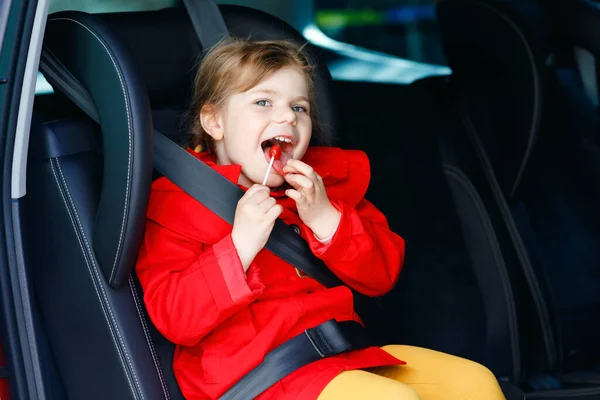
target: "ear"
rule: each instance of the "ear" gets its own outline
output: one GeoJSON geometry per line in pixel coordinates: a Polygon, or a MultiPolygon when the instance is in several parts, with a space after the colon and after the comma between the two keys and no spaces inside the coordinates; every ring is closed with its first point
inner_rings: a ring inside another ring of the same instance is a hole
{"type": "Polygon", "coordinates": [[[200,114],[200,118],[201,124],[205,132],[209,134],[215,141],[221,140],[224,135],[223,126],[220,113],[217,107],[210,105],[206,105],[201,108],[200,114]]]}

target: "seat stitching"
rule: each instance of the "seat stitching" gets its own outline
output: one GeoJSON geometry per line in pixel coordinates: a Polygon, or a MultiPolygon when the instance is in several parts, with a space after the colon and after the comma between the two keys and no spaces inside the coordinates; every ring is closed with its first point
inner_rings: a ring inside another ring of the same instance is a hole
{"type": "Polygon", "coordinates": [[[151,339],[138,297],[138,293],[134,283],[133,284],[133,279],[130,275],[129,284],[131,289],[135,304],[144,332],[146,339],[150,349],[154,364],[158,373],[163,391],[167,400],[170,400],[170,396],[166,387],[166,383],[154,345],[151,339]]]}
{"type": "Polygon", "coordinates": [[[510,194],[511,197],[515,195],[518,186],[521,180],[532,151],[533,146],[537,138],[538,128],[540,124],[541,104],[541,97],[540,78],[536,66],[533,52],[526,39],[524,34],[518,26],[507,16],[495,8],[485,3],[477,2],[480,6],[484,7],[497,14],[514,29],[526,49],[529,60],[533,71],[534,97],[534,108],[531,127],[530,127],[528,144],[522,161],[512,186],[510,194]]]}
{"type": "MultiPolygon", "coordinates": [[[[63,183],[68,198],[72,208],[82,236],[84,240],[85,246],[90,256],[90,260],[93,267],[93,271],[96,276],[105,304],[113,324],[112,328],[114,328],[120,343],[123,352],[131,370],[131,373],[138,389],[140,393],[141,398],[144,399],[144,396],[134,370],[122,337],[120,333],[113,314],[105,291],[101,283],[101,278],[96,264],[94,260],[93,253],[90,246],[84,231],[76,209],[75,204],[71,196],[58,159],[55,159],[55,161],[58,171],[63,183]]],[[[129,381],[129,374],[126,374],[129,381]]]]}
{"type": "Polygon", "coordinates": [[[117,262],[119,258],[121,248],[123,241],[126,218],[129,202],[129,196],[131,168],[132,150],[131,115],[130,117],[129,103],[127,94],[121,74],[121,72],[116,63],[112,55],[103,41],[90,28],[78,21],[68,18],[54,18],[50,21],[59,21],[61,20],[73,22],[83,27],[95,37],[103,47],[109,56],[117,73],[123,93],[124,97],[127,116],[128,132],[128,163],[126,187],[123,215],[119,239],[114,261],[110,277],[110,282],[113,281],[116,270],[117,262]]]}
{"type": "MultiPolygon", "coordinates": [[[[95,290],[97,294],[98,299],[103,300],[98,289],[98,283],[94,278],[88,257],[81,240],[80,233],[77,229],[73,217],[72,212],[77,215],[72,202],[70,207],[64,195],[64,191],[68,191],[65,184],[65,190],[61,186],[56,171],[55,161],[58,166],[58,159],[51,160],[51,168],[60,193],[66,208],[83,255],[95,290]],[[74,211],[70,211],[72,207],[74,211]]],[[[110,327],[109,319],[103,302],[100,300],[101,307],[106,321],[110,327]]],[[[135,395],[135,391],[129,375],[126,373],[129,386],[133,394],[135,395]]],[[[119,351],[118,354],[123,368],[126,370],[126,365],[121,353],[119,351]]],[[[113,331],[110,329],[112,339],[115,346],[118,350],[118,345],[113,331]]]]}

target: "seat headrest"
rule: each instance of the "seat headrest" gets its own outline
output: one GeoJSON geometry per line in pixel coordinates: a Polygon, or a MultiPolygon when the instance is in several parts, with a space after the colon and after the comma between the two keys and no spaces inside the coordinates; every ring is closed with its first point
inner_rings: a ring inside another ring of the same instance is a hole
{"type": "MultiPolygon", "coordinates": [[[[201,60],[202,48],[186,11],[182,8],[172,8],[153,11],[106,14],[98,15],[128,46],[137,63],[142,77],[147,87],[153,109],[174,109],[185,110],[191,99],[194,77],[201,60]]],[[[231,5],[219,5],[221,13],[232,36],[257,40],[273,40],[286,39],[301,44],[306,42],[302,35],[291,26],[283,21],[264,12],[247,7],[231,5]]],[[[332,97],[332,79],[327,67],[318,59],[318,50],[308,45],[309,55],[316,64],[317,104],[327,143],[332,142],[336,127],[332,97]]]]}
{"type": "MultiPolygon", "coordinates": [[[[111,286],[118,287],[126,282],[136,259],[143,231],[152,175],[152,135],[153,129],[150,105],[144,84],[140,78],[136,66],[127,49],[113,33],[95,16],[79,12],[63,12],[49,16],[43,43],[87,90],[93,99],[101,124],[102,142],[104,158],[102,187],[92,235],[84,239],[88,251],[93,251],[100,267],[111,286]]],[[[81,213],[94,210],[77,210],[81,213]]]]}
{"type": "Polygon", "coordinates": [[[546,62],[550,52],[550,41],[544,17],[538,5],[528,0],[489,0],[483,1],[461,0],[445,0],[438,4],[437,11],[442,37],[443,45],[452,74],[452,86],[457,97],[461,115],[468,129],[475,134],[487,153],[502,190],[506,196],[512,196],[517,189],[538,135],[541,115],[546,62]]]}

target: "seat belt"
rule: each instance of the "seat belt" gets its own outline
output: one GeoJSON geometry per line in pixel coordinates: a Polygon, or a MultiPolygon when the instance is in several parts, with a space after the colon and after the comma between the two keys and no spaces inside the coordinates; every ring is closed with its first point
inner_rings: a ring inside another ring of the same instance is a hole
{"type": "MultiPolygon", "coordinates": [[[[330,320],[306,331],[282,344],[267,354],[262,363],[244,376],[220,398],[227,400],[243,400],[256,397],[293,371],[320,359],[349,351],[373,346],[374,344],[360,323],[353,321],[338,322],[330,320]]],[[[154,129],[154,165],[157,170],[188,194],[229,223],[233,223],[237,203],[244,193],[240,188],[159,132],[154,129]]],[[[323,261],[313,255],[306,242],[287,225],[278,218],[265,247],[271,252],[329,288],[344,285],[342,281],[326,267],[323,261]]],[[[52,54],[44,45],[41,56],[40,69],[52,86],[64,94],[93,120],[99,124],[99,118],[92,99],[87,91],[81,84],[52,54]]],[[[354,295],[355,305],[365,303],[366,296],[351,289],[354,295]]]]}
{"type": "Polygon", "coordinates": [[[204,50],[208,50],[220,42],[227,41],[229,33],[222,15],[215,0],[183,0],[183,2],[191,21],[197,36],[204,50]]]}
{"type": "Polygon", "coordinates": [[[309,329],[282,344],[267,354],[262,363],[249,372],[225,393],[219,400],[238,400],[253,399],[268,388],[294,371],[308,364],[323,358],[343,353],[351,350],[365,348],[371,345],[364,334],[362,326],[354,321],[337,322],[333,319],[313,328],[309,329]]]}

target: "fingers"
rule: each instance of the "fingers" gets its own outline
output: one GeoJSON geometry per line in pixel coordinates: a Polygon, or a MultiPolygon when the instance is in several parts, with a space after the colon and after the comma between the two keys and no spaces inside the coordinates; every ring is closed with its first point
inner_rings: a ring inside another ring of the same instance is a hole
{"type": "Polygon", "coordinates": [[[308,196],[311,200],[324,190],[322,177],[316,173],[312,167],[301,161],[290,159],[283,170],[285,174],[284,179],[296,190],[308,196]]]}
{"type": "Polygon", "coordinates": [[[284,176],[285,180],[296,190],[300,190],[306,193],[310,193],[314,191],[315,187],[315,182],[309,178],[303,175],[289,173],[284,176]]]}
{"type": "Polygon", "coordinates": [[[277,205],[272,206],[267,212],[265,216],[266,220],[274,222],[280,215],[283,211],[283,207],[281,205],[275,204],[277,205]]]}
{"type": "MultiPolygon", "coordinates": [[[[266,215],[272,208],[281,209],[281,205],[276,207],[276,200],[270,196],[270,190],[265,186],[257,184],[251,186],[240,200],[238,205],[241,212],[258,222],[260,220],[264,219],[266,215]]],[[[282,211],[282,210],[274,214],[278,216],[282,211]]]]}
{"type": "Polygon", "coordinates": [[[262,201],[256,205],[256,208],[259,213],[264,214],[265,214],[272,208],[276,205],[276,201],[273,197],[268,197],[268,198],[262,201]]]}
{"type": "Polygon", "coordinates": [[[290,158],[282,170],[286,173],[296,173],[301,174],[313,180],[318,180],[318,175],[311,166],[299,160],[291,159],[290,158]]]}
{"type": "Polygon", "coordinates": [[[266,186],[255,184],[248,189],[244,195],[240,200],[240,202],[257,204],[261,202],[270,197],[270,190],[266,186]]]}
{"type": "Polygon", "coordinates": [[[299,160],[289,160],[283,170],[285,174],[284,178],[294,189],[286,190],[286,195],[296,202],[298,207],[305,207],[314,202],[319,193],[323,191],[321,187],[323,184],[321,177],[315,172],[313,168],[299,160]]]}
{"type": "Polygon", "coordinates": [[[288,189],[285,193],[287,196],[293,200],[298,204],[304,203],[306,199],[305,196],[296,190],[292,189],[288,189]]]}
{"type": "Polygon", "coordinates": [[[258,184],[254,184],[247,190],[243,197],[250,197],[256,193],[261,191],[265,191],[269,192],[269,191],[268,187],[258,184]]]}
{"type": "Polygon", "coordinates": [[[274,199],[270,196],[270,192],[266,191],[259,191],[253,195],[248,199],[249,203],[256,204],[258,205],[270,199],[274,199]]]}

